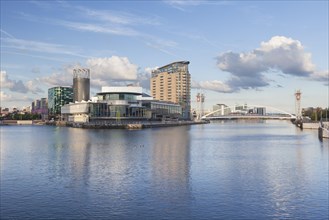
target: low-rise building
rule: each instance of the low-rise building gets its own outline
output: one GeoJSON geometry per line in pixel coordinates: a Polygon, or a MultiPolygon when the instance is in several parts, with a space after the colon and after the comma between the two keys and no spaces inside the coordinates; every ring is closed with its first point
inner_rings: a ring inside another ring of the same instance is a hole
{"type": "Polygon", "coordinates": [[[213,116],[218,116],[229,115],[231,113],[231,109],[226,105],[224,104],[217,104],[213,106],[213,111],[218,111],[214,113],[213,116]]]}
{"type": "Polygon", "coordinates": [[[174,103],[155,100],[150,96],[142,92],[142,87],[129,86],[125,87],[102,87],[102,90],[88,102],[82,101],[83,102],[70,103],[61,107],[62,119],[71,122],[86,122],[104,120],[146,120],[169,118],[182,118],[182,107],[179,105],[174,103]]]}

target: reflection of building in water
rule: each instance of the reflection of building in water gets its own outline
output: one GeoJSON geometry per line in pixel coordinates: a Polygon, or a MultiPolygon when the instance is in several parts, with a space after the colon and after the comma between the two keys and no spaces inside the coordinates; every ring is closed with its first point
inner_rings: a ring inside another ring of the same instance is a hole
{"type": "Polygon", "coordinates": [[[88,181],[90,174],[89,172],[90,162],[91,147],[90,138],[88,134],[88,130],[80,129],[75,129],[69,128],[67,132],[68,132],[68,145],[69,151],[72,176],[74,176],[76,181],[81,183],[82,180],[86,185],[88,181]]]}
{"type": "Polygon", "coordinates": [[[188,130],[188,127],[176,127],[172,128],[162,129],[157,132],[154,132],[152,137],[153,141],[152,154],[152,180],[155,185],[154,189],[156,194],[162,198],[166,198],[169,200],[175,200],[174,203],[179,201],[179,200],[190,196],[189,182],[190,172],[190,138],[188,130]],[[167,194],[171,191],[171,195],[167,194]]]}

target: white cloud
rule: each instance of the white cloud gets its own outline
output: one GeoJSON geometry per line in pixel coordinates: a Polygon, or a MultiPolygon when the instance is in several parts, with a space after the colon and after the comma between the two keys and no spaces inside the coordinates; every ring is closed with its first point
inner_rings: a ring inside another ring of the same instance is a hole
{"type": "Polygon", "coordinates": [[[111,56],[113,57],[95,58],[87,59],[85,65],[78,64],[70,65],[65,66],[53,73],[49,76],[41,78],[40,81],[52,86],[68,86],[73,84],[73,69],[82,67],[91,69],[90,70],[91,86],[97,88],[102,86],[106,86],[113,85],[119,83],[123,83],[134,81],[138,81],[138,66],[131,63],[127,57],[111,56]]]}
{"type": "Polygon", "coordinates": [[[11,91],[21,93],[26,93],[30,92],[34,94],[42,93],[44,91],[38,87],[33,81],[29,81],[24,84],[23,81],[19,80],[11,80],[6,72],[1,70],[0,77],[0,84],[2,89],[8,89],[11,91]]]}
{"type": "Polygon", "coordinates": [[[11,80],[9,78],[6,72],[7,71],[3,71],[1,70],[0,74],[0,78],[1,88],[12,88],[14,86],[14,82],[11,80]]]}
{"type": "Polygon", "coordinates": [[[158,25],[159,23],[156,17],[143,17],[133,14],[125,12],[118,11],[104,10],[94,10],[87,8],[82,7],[78,7],[83,13],[84,14],[92,18],[114,24],[123,25],[158,25]]]}
{"type": "Polygon", "coordinates": [[[45,83],[50,86],[69,86],[73,84],[73,69],[79,67],[79,65],[77,64],[75,65],[71,65],[65,66],[58,70],[57,70],[50,75],[45,77],[41,77],[40,81],[45,83]]]}
{"type": "Polygon", "coordinates": [[[25,86],[28,90],[29,91],[33,93],[34,94],[38,94],[43,92],[43,90],[38,87],[34,81],[30,80],[31,81],[27,81],[25,84],[25,86]]]}
{"type": "Polygon", "coordinates": [[[232,88],[230,88],[230,86],[222,82],[217,80],[212,80],[214,81],[202,81],[198,82],[196,81],[192,81],[192,88],[194,88],[210,90],[223,93],[230,93],[232,92],[232,88]]]}
{"type": "Polygon", "coordinates": [[[8,94],[4,93],[6,92],[0,91],[0,100],[3,101],[8,101],[12,99],[12,95],[8,94]]]}
{"type": "Polygon", "coordinates": [[[166,3],[170,5],[174,5],[187,6],[196,6],[201,4],[206,1],[196,0],[165,0],[166,3]]]}
{"type": "Polygon", "coordinates": [[[192,6],[207,5],[229,5],[233,2],[227,1],[220,1],[196,0],[165,0],[163,1],[169,5],[174,8],[182,11],[186,11],[186,7],[192,6]]]}
{"type": "Polygon", "coordinates": [[[58,21],[56,21],[55,23],[69,28],[82,31],[86,31],[98,33],[113,34],[113,35],[130,36],[134,36],[139,34],[139,33],[131,28],[114,25],[106,24],[84,23],[80,22],[58,21]]]}
{"type": "Polygon", "coordinates": [[[73,48],[66,45],[55,44],[37,41],[33,41],[21,39],[13,38],[1,38],[2,43],[1,48],[6,48],[13,49],[21,52],[22,54],[22,51],[28,54],[30,51],[42,53],[58,54],[71,55],[71,56],[86,57],[86,56],[81,55],[79,50],[77,48],[73,48]]]}
{"type": "MultiPolygon", "coordinates": [[[[173,52],[169,51],[169,49],[175,49],[177,43],[171,40],[167,40],[152,34],[146,34],[144,25],[150,28],[161,25],[159,16],[142,16],[138,14],[129,13],[122,11],[98,10],[77,6],[73,6],[69,4],[64,4],[64,7],[73,11],[78,14],[79,22],[77,21],[54,18],[38,17],[32,14],[20,13],[20,14],[23,19],[35,22],[41,22],[47,24],[62,26],[72,30],[105,34],[140,38],[144,41],[146,45],[164,53],[177,57],[173,52]]],[[[56,52],[58,48],[56,47],[64,47],[59,49],[65,54],[85,57],[79,51],[75,51],[75,48],[71,48],[64,45],[51,45],[50,43],[48,50],[56,52]]],[[[35,48],[38,49],[40,45],[38,43],[35,48]]],[[[62,2],[57,2],[60,7],[62,2]]],[[[8,39],[14,41],[18,39],[8,39]]],[[[30,42],[24,42],[24,44],[28,44],[30,42]]],[[[156,33],[156,31],[151,31],[152,33],[156,33]]],[[[14,42],[16,44],[22,42],[14,42]]]]}
{"type": "Polygon", "coordinates": [[[112,57],[98,58],[94,58],[88,59],[86,63],[88,68],[90,68],[91,72],[93,78],[105,81],[116,80],[136,80],[137,78],[137,72],[138,66],[134,64],[131,63],[127,57],[123,57],[113,56],[112,57]]]}
{"type": "Polygon", "coordinates": [[[325,84],[323,85],[329,86],[329,70],[325,71],[320,71],[314,72],[311,76],[312,79],[317,81],[322,82],[325,84]]]}
{"type": "Polygon", "coordinates": [[[281,71],[285,74],[300,76],[307,76],[315,71],[315,66],[312,62],[311,58],[311,54],[306,52],[300,41],[289,38],[282,36],[275,36],[270,39],[270,41],[261,43],[261,47],[257,50],[261,53],[255,53],[255,55],[263,59],[264,65],[268,68],[272,68],[277,69],[281,71]]]}
{"type": "Polygon", "coordinates": [[[159,68],[158,66],[155,67],[146,67],[144,70],[144,72],[148,73],[150,75],[153,73],[151,72],[159,68]]]}
{"type": "Polygon", "coordinates": [[[27,102],[25,103],[30,104],[33,100],[32,98],[27,95],[8,94],[3,91],[0,91],[0,98],[2,107],[4,107],[10,103],[14,103],[16,104],[18,102],[27,102]]]}
{"type": "Polygon", "coordinates": [[[89,8],[78,6],[71,6],[67,5],[64,7],[69,7],[76,12],[80,14],[81,20],[87,19],[87,22],[81,22],[69,21],[54,19],[47,19],[48,22],[52,24],[59,25],[72,29],[83,31],[88,31],[92,32],[109,34],[125,36],[134,36],[143,35],[143,33],[138,31],[135,27],[145,25],[152,26],[159,25],[158,17],[150,17],[138,16],[140,15],[121,11],[107,10],[97,10],[89,8]]]}
{"type": "Polygon", "coordinates": [[[308,77],[312,79],[323,79],[316,70],[311,58],[311,54],[305,51],[303,46],[300,41],[282,36],[275,36],[266,42],[261,42],[260,47],[250,52],[244,53],[227,52],[222,54],[217,57],[217,66],[222,70],[231,73],[230,79],[225,82],[233,91],[237,91],[241,89],[250,89],[248,88],[256,89],[270,85],[271,79],[269,78],[270,74],[280,72],[287,75],[302,77],[308,77]]]}

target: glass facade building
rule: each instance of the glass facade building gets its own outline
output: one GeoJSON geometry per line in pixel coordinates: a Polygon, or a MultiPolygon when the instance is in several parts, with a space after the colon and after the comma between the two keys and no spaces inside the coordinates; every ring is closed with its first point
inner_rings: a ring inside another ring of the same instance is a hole
{"type": "Polygon", "coordinates": [[[79,102],[66,104],[61,109],[62,118],[66,121],[75,122],[83,122],[105,120],[116,120],[120,119],[127,120],[144,120],[177,119],[182,118],[182,107],[178,104],[170,102],[155,100],[152,97],[143,95],[141,87],[102,87],[102,91],[97,94],[94,100],[86,102],[79,102]]]}
{"type": "Polygon", "coordinates": [[[61,114],[61,107],[68,103],[73,102],[73,89],[72,87],[68,87],[58,86],[60,87],[55,87],[48,89],[48,114],[51,116],[55,116],[61,114]]]}
{"type": "Polygon", "coordinates": [[[97,94],[98,103],[99,102],[107,103],[107,109],[105,112],[105,117],[126,117],[130,118],[135,117],[142,118],[145,114],[144,110],[137,100],[137,96],[142,96],[142,87],[103,87],[101,92],[97,94]]]}
{"type": "Polygon", "coordinates": [[[151,100],[153,101],[143,101],[142,106],[151,111],[152,115],[152,118],[171,117],[169,118],[181,118],[182,114],[182,107],[178,104],[171,103],[162,101],[151,100]]]}

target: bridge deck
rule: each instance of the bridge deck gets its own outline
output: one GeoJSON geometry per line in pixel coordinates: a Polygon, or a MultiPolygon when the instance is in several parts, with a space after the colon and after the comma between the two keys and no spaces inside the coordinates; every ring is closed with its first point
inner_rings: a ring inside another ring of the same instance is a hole
{"type": "Polygon", "coordinates": [[[263,115],[265,116],[259,115],[227,115],[225,116],[213,116],[203,117],[203,119],[214,120],[222,120],[239,119],[272,119],[285,120],[289,120],[293,119],[292,117],[288,116],[275,116],[263,115]]]}

